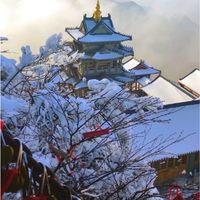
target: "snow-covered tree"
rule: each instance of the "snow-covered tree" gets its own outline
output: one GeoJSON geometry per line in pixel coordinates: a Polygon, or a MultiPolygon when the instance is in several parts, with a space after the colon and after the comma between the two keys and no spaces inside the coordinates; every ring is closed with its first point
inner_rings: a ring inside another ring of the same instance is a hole
{"type": "MultiPolygon", "coordinates": [[[[90,92],[86,98],[79,98],[71,95],[70,90],[64,93],[59,88],[55,79],[60,73],[64,73],[67,69],[78,65],[81,54],[72,51],[70,47],[62,44],[61,35],[55,35],[49,38],[44,47],[40,47],[40,55],[32,55],[30,48],[29,46],[22,48],[22,54],[19,65],[17,67],[18,71],[12,74],[3,82],[2,93],[2,117],[7,123],[11,133],[19,138],[28,145],[32,151],[35,158],[53,169],[62,182],[66,186],[71,187],[73,192],[84,199],[123,199],[160,199],[157,191],[153,184],[156,177],[154,169],[149,166],[148,161],[154,156],[158,154],[167,146],[176,141],[168,138],[155,138],[150,141],[145,141],[145,133],[135,133],[133,128],[139,124],[160,122],[159,116],[165,114],[160,109],[162,106],[158,98],[148,97],[138,97],[132,93],[126,91],[114,83],[106,79],[100,80],[89,80],[88,85],[90,92]],[[144,138],[142,143],[138,143],[138,138],[144,138]],[[17,78],[20,73],[21,79],[17,78]]],[[[9,66],[14,61],[6,59],[5,68],[9,66]]]]}

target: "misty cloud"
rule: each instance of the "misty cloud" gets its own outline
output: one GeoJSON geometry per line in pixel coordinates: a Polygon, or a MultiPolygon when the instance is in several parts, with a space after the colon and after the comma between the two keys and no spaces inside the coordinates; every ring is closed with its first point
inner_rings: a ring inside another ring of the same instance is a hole
{"type": "MultiPolygon", "coordinates": [[[[199,66],[199,50],[198,46],[199,36],[199,24],[197,19],[198,7],[198,0],[193,0],[189,1],[185,0],[165,0],[159,1],[151,0],[151,4],[145,0],[136,0],[140,5],[132,1],[118,0],[101,0],[101,4],[103,15],[111,14],[116,30],[133,36],[133,40],[128,45],[133,46],[136,58],[143,59],[156,68],[161,69],[164,75],[171,79],[176,79],[191,71],[194,68],[199,66]]],[[[31,46],[32,50],[36,53],[41,45],[43,45],[47,38],[52,34],[62,32],[65,39],[71,38],[64,32],[65,27],[74,27],[79,26],[83,16],[86,12],[90,16],[92,15],[96,2],[95,0],[81,1],[83,0],[62,0],[56,1],[52,0],[46,1],[51,3],[56,9],[48,10],[48,5],[41,5],[45,11],[50,13],[46,16],[39,13],[34,18],[28,15],[28,10],[24,11],[24,0],[5,0],[1,3],[6,11],[7,23],[4,30],[1,30],[1,34],[9,38],[9,42],[2,47],[18,53],[9,56],[19,57],[21,46],[27,44],[31,46]],[[10,14],[8,18],[8,13],[10,14]]],[[[37,14],[37,9],[31,11],[31,7],[25,8],[30,10],[31,13],[35,12],[37,14]]],[[[38,11],[41,12],[42,7],[38,11]]]]}

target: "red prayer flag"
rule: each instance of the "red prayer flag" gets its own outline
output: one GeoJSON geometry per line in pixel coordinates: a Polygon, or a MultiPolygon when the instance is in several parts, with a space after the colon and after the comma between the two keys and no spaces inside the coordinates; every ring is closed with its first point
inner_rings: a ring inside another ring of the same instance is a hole
{"type": "Polygon", "coordinates": [[[18,175],[19,171],[19,169],[17,168],[15,169],[8,169],[5,173],[5,177],[3,182],[1,186],[1,195],[2,195],[6,192],[10,185],[13,181],[16,176],[18,175]]]}
{"type": "Polygon", "coordinates": [[[60,163],[64,160],[60,154],[56,153],[55,154],[56,158],[58,162],[59,163],[60,163]]]}
{"type": "Polygon", "coordinates": [[[103,129],[95,131],[94,131],[83,133],[83,136],[85,139],[97,137],[104,135],[109,134],[109,128],[105,128],[107,129],[103,129]]]}
{"type": "Polygon", "coordinates": [[[184,199],[181,194],[180,194],[176,195],[176,197],[172,200],[184,200],[184,199]]]}
{"type": "Polygon", "coordinates": [[[183,196],[182,195],[180,190],[180,186],[176,184],[172,185],[169,187],[169,196],[168,200],[184,200],[183,196]]]}
{"type": "Polygon", "coordinates": [[[193,199],[194,200],[200,200],[200,192],[198,192],[194,194],[193,199]]]}

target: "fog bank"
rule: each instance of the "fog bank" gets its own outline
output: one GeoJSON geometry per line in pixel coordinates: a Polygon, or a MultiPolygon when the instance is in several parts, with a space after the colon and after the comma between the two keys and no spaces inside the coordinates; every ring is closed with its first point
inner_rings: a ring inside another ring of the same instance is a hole
{"type": "MultiPolygon", "coordinates": [[[[154,0],[149,1],[143,0],[130,1],[120,0],[100,0],[103,15],[111,14],[116,30],[133,36],[133,41],[128,44],[134,47],[135,57],[144,60],[153,66],[161,70],[164,75],[171,79],[175,80],[191,71],[194,68],[199,66],[199,26],[198,15],[199,11],[198,0],[164,0],[160,1],[154,0]]],[[[64,31],[66,27],[74,27],[79,26],[83,16],[86,12],[90,16],[92,15],[96,2],[95,0],[84,1],[80,0],[3,0],[0,4],[2,12],[0,14],[2,20],[0,28],[1,35],[7,36],[10,40],[1,47],[17,53],[8,54],[5,56],[18,58],[20,54],[20,49],[22,45],[30,45],[34,53],[38,52],[39,46],[43,45],[46,39],[52,34],[62,32],[65,39],[69,39],[69,37],[64,31]]]]}

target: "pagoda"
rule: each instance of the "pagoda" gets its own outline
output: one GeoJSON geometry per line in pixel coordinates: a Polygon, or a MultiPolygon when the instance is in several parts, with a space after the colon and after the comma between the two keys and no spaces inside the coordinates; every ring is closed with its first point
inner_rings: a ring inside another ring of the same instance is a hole
{"type": "Polygon", "coordinates": [[[106,17],[102,17],[100,7],[99,0],[97,0],[96,8],[94,12],[92,17],[89,17],[85,14],[81,23],[79,27],[75,28],[66,28],[66,32],[72,37],[73,41],[73,45],[74,51],[77,51],[83,54],[79,68],[72,68],[67,74],[69,78],[67,82],[76,92],[79,96],[83,96],[87,90],[87,81],[91,79],[98,79],[107,78],[111,81],[113,81],[123,86],[132,88],[132,85],[135,81],[135,75],[123,68],[123,59],[129,57],[133,58],[134,55],[133,48],[123,45],[122,42],[132,40],[131,36],[120,33],[116,31],[110,14],[106,17]]]}

